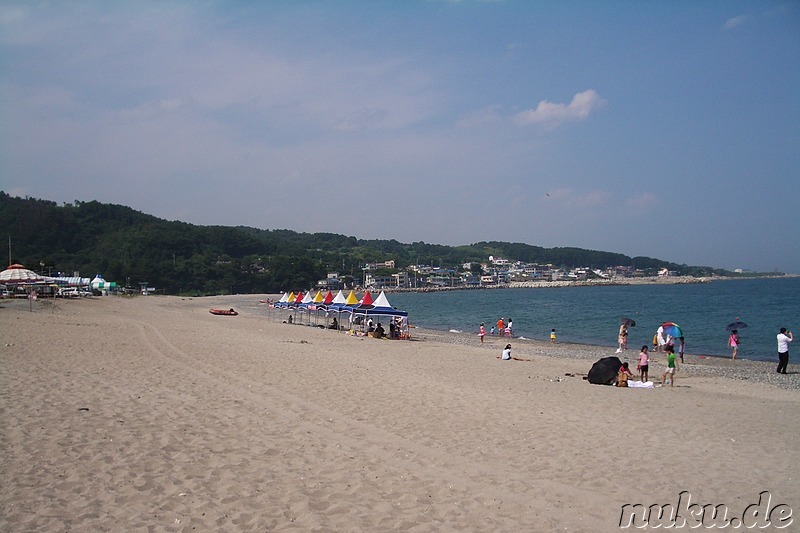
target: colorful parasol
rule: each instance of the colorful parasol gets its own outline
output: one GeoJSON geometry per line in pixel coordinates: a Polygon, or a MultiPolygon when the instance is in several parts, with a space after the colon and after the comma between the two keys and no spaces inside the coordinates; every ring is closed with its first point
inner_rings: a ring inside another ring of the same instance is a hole
{"type": "Polygon", "coordinates": [[[661,325],[663,329],[663,333],[665,337],[668,336],[675,338],[683,337],[684,333],[679,325],[673,322],[666,322],[661,325]]]}

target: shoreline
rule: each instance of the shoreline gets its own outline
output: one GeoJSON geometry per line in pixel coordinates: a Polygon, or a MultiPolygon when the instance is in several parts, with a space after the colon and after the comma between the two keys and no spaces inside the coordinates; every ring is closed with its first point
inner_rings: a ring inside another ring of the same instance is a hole
{"type": "MultiPolygon", "coordinates": [[[[616,353],[613,347],[585,344],[560,342],[553,345],[546,341],[519,337],[515,338],[492,336],[487,335],[482,345],[477,338],[477,334],[435,330],[417,326],[414,330],[415,339],[457,345],[467,345],[478,348],[492,350],[499,354],[505,344],[511,343],[515,354],[526,356],[534,355],[565,360],[576,360],[585,361],[585,371],[579,374],[586,374],[593,363],[603,357],[616,356],[623,362],[628,362],[635,376],[639,350],[626,350],[621,353],[616,353]]],[[[679,374],[690,374],[694,376],[721,377],[729,379],[770,384],[783,389],[800,389],[800,366],[795,362],[790,361],[789,372],[785,375],[778,375],[775,370],[777,363],[744,359],[733,360],[729,358],[711,355],[697,354],[685,354],[685,363],[680,364],[679,374]]],[[[650,353],[652,364],[657,372],[650,372],[650,379],[660,379],[664,367],[665,353],[650,353]]]]}
{"type": "MultiPolygon", "coordinates": [[[[505,337],[486,335],[484,343],[480,343],[477,334],[473,333],[439,330],[417,325],[411,320],[412,328],[412,340],[433,342],[495,350],[498,355],[506,343],[514,343],[514,354],[535,355],[564,360],[577,359],[587,362],[585,372],[574,372],[578,374],[586,374],[593,363],[602,357],[617,356],[624,362],[629,362],[631,369],[635,372],[639,351],[630,349],[618,354],[613,347],[599,345],[568,342],[559,342],[551,345],[549,341],[522,337],[505,337]]],[[[736,380],[764,383],[785,389],[800,389],[800,364],[790,359],[788,375],[780,375],[775,372],[777,361],[773,362],[740,358],[732,361],[729,357],[708,354],[684,354],[685,363],[679,363],[685,370],[684,374],[690,372],[694,375],[720,377],[736,380]]],[[[664,353],[651,353],[651,359],[659,370],[663,368],[664,353]]],[[[661,378],[657,373],[651,373],[650,378],[661,378]]],[[[219,298],[236,299],[233,295],[219,298]]],[[[255,313],[250,313],[254,316],[262,316],[255,313]]]]}

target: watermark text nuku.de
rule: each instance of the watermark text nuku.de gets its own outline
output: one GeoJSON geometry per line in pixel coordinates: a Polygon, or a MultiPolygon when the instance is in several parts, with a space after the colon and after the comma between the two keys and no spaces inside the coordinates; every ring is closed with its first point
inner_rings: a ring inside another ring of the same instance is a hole
{"type": "Polygon", "coordinates": [[[790,526],[793,521],[792,508],[786,504],[773,502],[772,496],[769,491],[764,491],[759,494],[758,502],[750,504],[738,516],[724,504],[706,504],[692,503],[692,495],[687,491],[679,492],[677,504],[655,504],[647,506],[643,504],[627,504],[622,506],[619,528],[667,528],[672,529],[685,528],[689,529],[705,528],[758,529],[769,527],[780,529],[790,526]]]}

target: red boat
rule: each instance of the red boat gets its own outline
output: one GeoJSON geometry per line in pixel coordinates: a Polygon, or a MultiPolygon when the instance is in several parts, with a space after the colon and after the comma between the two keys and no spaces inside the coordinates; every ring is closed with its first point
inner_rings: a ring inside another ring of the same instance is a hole
{"type": "Polygon", "coordinates": [[[210,313],[215,315],[232,316],[236,316],[239,314],[232,308],[230,309],[209,309],[210,313]]]}

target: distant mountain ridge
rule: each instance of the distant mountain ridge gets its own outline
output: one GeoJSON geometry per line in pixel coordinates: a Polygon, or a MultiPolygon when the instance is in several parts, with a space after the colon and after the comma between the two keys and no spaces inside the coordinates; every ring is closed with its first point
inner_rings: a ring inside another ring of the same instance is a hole
{"type": "Polygon", "coordinates": [[[482,242],[460,246],[429,244],[421,241],[408,244],[392,240],[366,240],[330,233],[302,233],[285,229],[266,230],[248,227],[204,226],[160,219],[125,206],[89,201],[58,205],[54,201],[14,197],[0,190],[0,225],[10,242],[10,262],[19,262],[34,270],[69,273],[78,272],[88,277],[101,272],[106,279],[136,287],[145,281],[169,294],[188,293],[216,294],[225,293],[264,293],[311,288],[330,271],[336,271],[345,277],[360,278],[362,265],[393,259],[399,269],[415,263],[459,268],[466,263],[485,263],[490,255],[516,261],[572,267],[606,268],[616,266],[627,266],[647,271],[667,268],[683,275],[725,275],[731,273],[709,267],[690,267],[647,257],[630,257],[623,254],[566,247],[546,248],[522,243],[482,242]]]}

